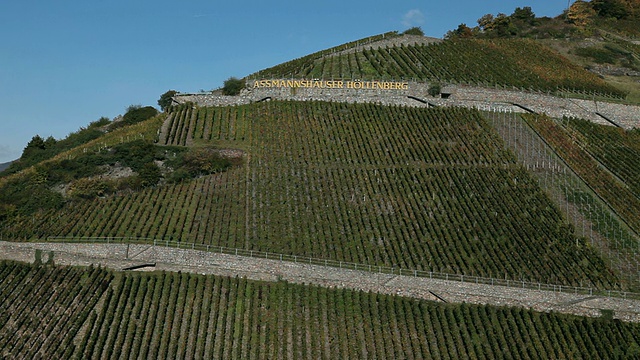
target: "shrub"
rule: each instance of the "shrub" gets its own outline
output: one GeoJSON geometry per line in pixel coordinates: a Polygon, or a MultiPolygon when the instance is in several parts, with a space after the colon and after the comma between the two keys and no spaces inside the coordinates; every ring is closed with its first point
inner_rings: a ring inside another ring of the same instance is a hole
{"type": "Polygon", "coordinates": [[[588,47],[584,48],[577,48],[575,51],[576,55],[583,57],[590,58],[595,62],[601,64],[606,63],[611,64],[615,64],[616,60],[616,56],[611,52],[607,50],[596,47],[588,47]]]}
{"type": "Polygon", "coordinates": [[[130,166],[135,172],[140,172],[144,166],[154,160],[162,158],[161,149],[148,141],[142,140],[137,140],[127,143],[119,144],[113,147],[107,156],[109,157],[108,161],[111,163],[119,162],[125,166],[130,166]]]}
{"type": "Polygon", "coordinates": [[[151,162],[145,164],[140,170],[138,176],[140,180],[142,187],[148,187],[157,185],[160,180],[162,176],[160,169],[155,163],[151,162]]]}
{"type": "Polygon", "coordinates": [[[160,107],[162,111],[164,111],[170,108],[171,104],[172,104],[173,98],[177,93],[178,92],[174,90],[170,90],[162,94],[160,98],[157,102],[160,107]]]}
{"type": "Polygon", "coordinates": [[[94,128],[105,126],[111,123],[110,119],[107,117],[101,117],[101,118],[95,121],[90,123],[88,127],[89,129],[94,128]]]}
{"type": "Polygon", "coordinates": [[[434,83],[429,86],[428,90],[429,96],[430,94],[433,98],[441,93],[441,84],[439,83],[434,83]]]}
{"type": "Polygon", "coordinates": [[[121,121],[118,121],[111,124],[110,128],[111,130],[131,125],[150,119],[158,114],[158,110],[151,106],[140,107],[139,105],[132,105],[127,108],[127,111],[123,117],[121,121]]]}
{"type": "Polygon", "coordinates": [[[183,168],[189,172],[193,176],[209,174],[221,171],[230,166],[229,160],[222,158],[214,149],[201,148],[197,148],[188,152],[183,155],[183,168]]]}
{"type": "Polygon", "coordinates": [[[424,36],[424,34],[423,30],[419,27],[413,27],[404,31],[403,34],[410,35],[417,35],[424,36]]]}
{"type": "Polygon", "coordinates": [[[102,179],[90,178],[83,178],[75,181],[71,184],[68,191],[68,195],[74,198],[83,199],[91,199],[100,196],[104,196],[113,192],[114,190],[114,185],[112,181],[102,179]]]}
{"type": "Polygon", "coordinates": [[[224,95],[233,96],[240,94],[241,90],[245,88],[246,86],[245,81],[234,77],[231,77],[225,81],[224,84],[222,91],[224,95]]]}

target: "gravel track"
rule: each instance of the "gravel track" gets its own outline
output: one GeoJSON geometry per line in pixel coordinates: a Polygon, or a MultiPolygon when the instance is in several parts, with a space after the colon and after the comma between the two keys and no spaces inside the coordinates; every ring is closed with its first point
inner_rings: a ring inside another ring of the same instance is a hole
{"type": "Polygon", "coordinates": [[[543,312],[555,312],[594,317],[602,316],[601,310],[614,310],[614,317],[623,321],[640,322],[640,300],[585,295],[498,286],[360,271],[266,259],[146,245],[106,244],[26,243],[20,243],[0,241],[0,258],[31,263],[35,261],[35,249],[42,249],[42,261],[46,262],[51,251],[54,255],[55,263],[61,265],[100,266],[120,271],[128,266],[155,263],[155,267],[144,268],[137,271],[177,271],[224,276],[239,277],[263,281],[287,281],[293,283],[318,285],[333,288],[347,288],[452,303],[465,303],[521,307],[543,312]]]}

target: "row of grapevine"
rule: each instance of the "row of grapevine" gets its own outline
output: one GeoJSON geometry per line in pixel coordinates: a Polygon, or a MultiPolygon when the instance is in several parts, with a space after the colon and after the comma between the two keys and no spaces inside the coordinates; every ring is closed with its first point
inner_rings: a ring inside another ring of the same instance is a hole
{"type": "MultiPolygon", "coordinates": [[[[489,276],[501,276],[506,273],[516,277],[553,279],[562,282],[568,281],[561,274],[573,274],[582,267],[573,263],[593,264],[602,270],[602,264],[591,251],[571,249],[575,241],[564,235],[554,206],[513,162],[513,155],[506,153],[486,122],[469,110],[430,110],[369,105],[313,104],[317,108],[308,113],[294,102],[268,112],[277,114],[254,125],[264,141],[253,152],[251,172],[252,199],[251,237],[263,247],[285,253],[307,251],[307,256],[376,264],[489,276]],[[466,161],[456,159],[465,152],[459,149],[443,156],[437,155],[452,144],[462,144],[471,149],[466,161]],[[561,246],[540,254],[532,253],[543,249],[542,244],[561,246]],[[559,267],[543,275],[542,270],[554,263],[559,267]],[[564,260],[550,260],[551,254],[563,254],[564,260]],[[292,117],[298,126],[287,125],[292,117]],[[568,260],[577,255],[581,260],[568,260]],[[557,243],[553,238],[565,239],[557,243]]],[[[595,269],[583,269],[588,274],[595,269]]]]}
{"type": "Polygon", "coordinates": [[[41,237],[66,235],[81,236],[119,237],[123,236],[178,240],[235,247],[243,247],[245,209],[242,200],[244,196],[244,169],[233,169],[228,171],[187,182],[146,189],[141,191],[88,201],[80,201],[68,206],[61,211],[53,211],[37,214],[5,229],[3,235],[7,238],[41,237]]]}
{"type": "MultiPolygon", "coordinates": [[[[522,164],[532,171],[540,185],[559,206],[565,217],[573,224],[577,234],[588,239],[590,245],[597,249],[608,264],[610,268],[614,269],[636,287],[640,285],[638,274],[640,270],[640,242],[638,238],[606,203],[601,200],[593,191],[554,151],[519,115],[512,113],[487,114],[509,148],[513,150],[522,164]]],[[[562,123],[566,126],[584,126],[591,130],[582,129],[580,133],[589,138],[592,133],[601,136],[594,136],[590,143],[586,143],[582,135],[574,133],[572,138],[591,149],[590,154],[605,162],[612,162],[611,168],[619,168],[612,153],[621,154],[620,159],[634,158],[633,141],[612,141],[624,133],[624,137],[632,137],[634,133],[626,133],[619,129],[592,124],[583,120],[565,119],[562,123]],[[619,152],[618,147],[626,150],[619,152]]],[[[631,177],[620,176],[628,184],[631,177]]],[[[632,170],[638,165],[627,163],[632,170]]],[[[634,184],[629,184],[629,188],[634,188],[634,184]]]]}
{"type": "Polygon", "coordinates": [[[287,73],[278,72],[278,68],[257,75],[276,77],[319,78],[330,79],[360,79],[391,80],[408,79],[471,84],[483,86],[504,86],[530,89],[547,92],[565,88],[624,98],[626,94],[546,47],[532,40],[514,39],[458,39],[429,44],[405,45],[387,47],[365,48],[356,52],[322,57],[306,63],[300,63],[298,67],[287,67],[287,73]]]}
{"type": "Polygon", "coordinates": [[[585,120],[570,118],[566,118],[560,123],[568,132],[571,137],[593,157],[610,171],[618,178],[625,183],[637,198],[640,198],[640,131],[636,130],[626,130],[616,127],[599,125],[585,120]]]}
{"type": "Polygon", "coordinates": [[[106,289],[113,275],[101,269],[91,268],[80,270],[71,268],[45,267],[36,267],[10,262],[0,262],[0,342],[0,358],[34,358],[45,355],[49,358],[69,358],[75,347],[74,339],[82,330],[83,325],[106,289]]]}
{"type": "MultiPolygon", "coordinates": [[[[368,104],[345,104],[318,102],[274,102],[237,107],[192,109],[174,118],[194,119],[193,134],[204,134],[217,122],[250,123],[245,137],[228,143],[246,148],[250,155],[246,164],[221,173],[178,184],[74,204],[61,211],[41,214],[4,226],[3,233],[5,237],[22,238],[57,236],[140,237],[183,241],[369,264],[472,275],[606,288],[621,286],[619,282],[590,248],[584,248],[564,224],[558,209],[541,190],[531,176],[519,165],[490,125],[477,111],[461,109],[426,109],[368,104]]],[[[175,129],[192,127],[176,124],[175,129]]]]}
{"type": "Polygon", "coordinates": [[[37,268],[30,265],[2,262],[0,268],[0,295],[9,300],[2,303],[0,330],[0,356],[10,358],[31,358],[45,355],[49,358],[209,358],[224,359],[377,358],[411,359],[510,358],[611,358],[617,356],[634,357],[640,355],[640,325],[602,319],[540,313],[518,308],[446,304],[344,289],[334,289],[281,282],[259,282],[246,279],[178,273],[113,273],[98,269],[68,268],[37,268]],[[70,292],[79,295],[62,311],[51,311],[65,298],[73,297],[70,292]],[[49,322],[70,324],[66,326],[48,326],[49,322]]]}
{"type": "Polygon", "coordinates": [[[301,68],[304,69],[318,59],[351,49],[371,44],[381,40],[393,38],[400,35],[396,32],[389,32],[372,36],[360,40],[354,41],[324,50],[296,59],[283,63],[267,69],[262,70],[252,75],[253,78],[264,78],[275,77],[290,76],[299,72],[301,68]]]}
{"type": "Polygon", "coordinates": [[[249,122],[252,118],[246,113],[252,110],[250,105],[246,105],[227,107],[203,107],[195,108],[188,104],[173,109],[173,112],[169,120],[168,128],[161,141],[164,145],[178,145],[187,146],[196,143],[207,143],[211,142],[215,143],[242,142],[247,137],[249,122]]]}
{"type": "Polygon", "coordinates": [[[636,233],[640,233],[640,200],[626,185],[619,182],[606,170],[586,151],[580,145],[576,143],[562,126],[551,119],[543,116],[527,117],[529,124],[549,142],[560,156],[585,180],[594,191],[612,206],[616,211],[632,228],[636,233]]]}

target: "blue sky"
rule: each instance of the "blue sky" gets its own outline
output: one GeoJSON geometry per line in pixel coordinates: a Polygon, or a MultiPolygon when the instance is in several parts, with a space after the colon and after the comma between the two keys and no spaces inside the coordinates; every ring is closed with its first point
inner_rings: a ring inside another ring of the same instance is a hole
{"type": "Polygon", "coordinates": [[[250,1],[81,0],[30,0],[0,1],[0,163],[18,158],[29,140],[35,135],[60,139],[103,116],[111,118],[123,113],[130,104],[156,105],[160,95],[171,88],[185,93],[218,88],[231,76],[242,77],[259,70],[332,46],[393,30],[403,31],[412,26],[420,26],[427,36],[441,37],[462,22],[472,27],[483,14],[512,13],[516,7],[531,6],[536,16],[557,16],[568,6],[566,1],[428,1],[400,0],[250,1]]]}

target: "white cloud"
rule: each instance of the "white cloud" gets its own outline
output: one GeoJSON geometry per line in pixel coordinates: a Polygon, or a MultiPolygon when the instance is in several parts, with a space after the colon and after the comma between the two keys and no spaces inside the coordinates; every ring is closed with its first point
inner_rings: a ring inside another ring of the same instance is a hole
{"type": "Polygon", "coordinates": [[[420,10],[416,9],[412,9],[405,13],[403,17],[402,24],[407,27],[411,27],[418,26],[424,24],[425,20],[425,16],[424,15],[420,10]]]}

